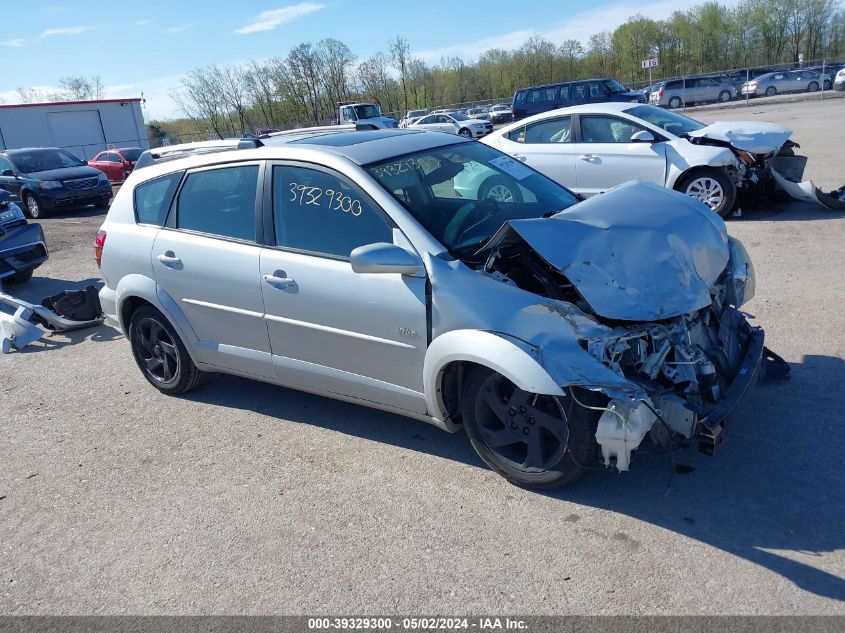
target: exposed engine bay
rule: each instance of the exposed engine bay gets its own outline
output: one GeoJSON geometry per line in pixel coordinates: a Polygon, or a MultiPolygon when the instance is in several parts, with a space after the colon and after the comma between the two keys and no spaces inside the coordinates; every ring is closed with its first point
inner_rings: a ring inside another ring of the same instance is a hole
{"type": "MultiPolygon", "coordinates": [[[[532,227],[516,223],[489,247],[479,271],[497,280],[548,299],[569,303],[599,327],[579,332],[578,343],[592,358],[634,386],[634,393],[621,396],[596,386],[594,390],[608,395],[595,433],[606,465],[627,471],[632,453],[648,434],[655,443],[668,448],[675,438],[698,439],[700,450],[711,455],[721,436],[723,421],[738,399],[755,381],[762,354],[763,330],[751,327],[744,314],[737,309],[754,295],[754,272],[747,254],[739,242],[728,237],[726,265],[704,261],[704,257],[689,270],[710,273],[703,301],[700,297],[674,307],[675,314],[652,320],[606,316],[585,295],[594,292],[594,283],[585,284],[577,265],[597,268],[597,263],[583,260],[581,252],[553,264],[530,244],[532,227]],[[722,267],[713,274],[712,266],[722,267]]],[[[602,268],[596,278],[605,279],[604,294],[594,295],[604,300],[630,294],[621,275],[623,270],[635,279],[635,271],[610,266],[602,268]]],[[[678,242],[678,250],[668,246],[662,253],[657,246],[639,257],[673,260],[672,266],[679,267],[680,253],[691,253],[678,242]]],[[[641,301],[642,314],[658,311],[641,301]]],[[[686,289],[692,287],[688,279],[678,278],[686,289]]],[[[558,218],[578,213],[574,211],[559,213],[558,218]]],[[[624,262],[612,244],[607,247],[624,262]]],[[[639,235],[642,243],[642,233],[632,229],[631,236],[639,235]]],[[[546,231],[555,227],[547,220],[546,231]]]]}

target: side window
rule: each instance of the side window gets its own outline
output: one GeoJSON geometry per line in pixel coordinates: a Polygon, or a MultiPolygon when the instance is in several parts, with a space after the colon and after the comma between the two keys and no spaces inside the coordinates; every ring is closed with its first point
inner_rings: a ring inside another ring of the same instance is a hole
{"type": "Polygon", "coordinates": [[[514,142],[525,142],[525,135],[526,129],[524,125],[511,131],[507,135],[508,139],[514,142]]]}
{"type": "Polygon", "coordinates": [[[278,246],[344,258],[348,258],[353,249],[370,243],[393,241],[392,229],[371,204],[355,189],[339,178],[325,172],[302,167],[284,166],[274,166],[273,171],[273,211],[275,238],[278,246]]]}
{"type": "Polygon", "coordinates": [[[634,133],[642,130],[643,128],[627,121],[608,116],[580,116],[582,142],[589,143],[629,143],[631,137],[634,133]]]}
{"type": "Polygon", "coordinates": [[[567,116],[530,124],[525,128],[524,139],[523,143],[530,144],[565,143],[571,142],[571,118],[567,116]]]}
{"type": "Polygon", "coordinates": [[[568,85],[562,85],[564,86],[560,86],[559,100],[560,99],[562,100],[569,99],[570,93],[570,86],[568,85]]]}
{"type": "Polygon", "coordinates": [[[182,175],[181,172],[161,177],[138,185],[133,192],[136,219],[137,223],[163,226],[173,195],[182,175]]]}
{"type": "Polygon", "coordinates": [[[525,103],[525,91],[519,90],[514,98],[514,104],[518,104],[521,105],[525,103]]]}
{"type": "Polygon", "coordinates": [[[15,171],[15,170],[11,162],[4,156],[0,156],[0,174],[4,171],[9,170],[15,171]]]}
{"type": "Polygon", "coordinates": [[[578,100],[586,98],[586,84],[577,84],[572,86],[570,90],[570,95],[572,99],[578,100]]]}
{"type": "Polygon", "coordinates": [[[110,162],[117,163],[122,162],[118,156],[118,155],[112,152],[110,152],[107,157],[108,162],[110,162]]]}
{"type": "Polygon", "coordinates": [[[247,166],[228,167],[192,173],[187,176],[178,197],[177,227],[214,235],[242,240],[255,241],[255,214],[257,181],[259,168],[256,164],[247,166]]]}
{"type": "Polygon", "coordinates": [[[434,122],[434,117],[432,116],[427,116],[423,118],[417,123],[422,124],[430,124],[434,122]]]}
{"type": "Polygon", "coordinates": [[[589,84],[590,96],[593,97],[600,97],[605,95],[605,88],[601,83],[597,82],[592,82],[589,84]]]}

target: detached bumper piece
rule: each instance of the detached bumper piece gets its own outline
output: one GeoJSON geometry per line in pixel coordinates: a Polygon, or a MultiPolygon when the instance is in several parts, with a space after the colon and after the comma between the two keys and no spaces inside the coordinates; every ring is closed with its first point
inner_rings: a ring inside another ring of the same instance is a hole
{"type": "Polygon", "coordinates": [[[0,229],[0,281],[17,273],[26,271],[38,267],[48,259],[48,254],[41,225],[36,224],[27,224],[6,229],[0,229]]]}
{"type": "Polygon", "coordinates": [[[721,442],[725,431],[734,421],[739,411],[739,407],[747,394],[756,382],[761,370],[765,338],[764,331],[760,328],[752,328],[746,353],[734,380],[721,399],[709,412],[707,416],[699,422],[699,437],[698,448],[700,452],[709,455],[713,454],[717,445],[721,442]]]}
{"type": "Polygon", "coordinates": [[[14,315],[0,311],[0,352],[9,353],[13,348],[19,351],[29,344],[39,339],[45,333],[37,326],[41,326],[51,331],[69,331],[98,325],[104,322],[96,288],[89,286],[83,291],[67,291],[45,298],[41,305],[35,305],[0,291],[0,303],[15,309],[14,315]]]}

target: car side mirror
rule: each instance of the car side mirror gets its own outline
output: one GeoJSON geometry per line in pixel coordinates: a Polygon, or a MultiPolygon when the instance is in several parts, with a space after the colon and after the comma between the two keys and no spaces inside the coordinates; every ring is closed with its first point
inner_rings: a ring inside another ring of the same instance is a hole
{"type": "Polygon", "coordinates": [[[7,170],[3,170],[0,174],[4,177],[15,177],[15,175],[14,171],[10,169],[5,169],[7,170]]]}
{"type": "Polygon", "coordinates": [[[641,130],[636,132],[631,136],[630,141],[633,143],[651,143],[656,141],[654,135],[650,132],[645,130],[641,130]]]}
{"type": "Polygon", "coordinates": [[[418,255],[396,245],[382,242],[357,247],[350,253],[350,260],[354,273],[395,273],[412,276],[419,276],[423,269],[423,263],[418,255]]]}

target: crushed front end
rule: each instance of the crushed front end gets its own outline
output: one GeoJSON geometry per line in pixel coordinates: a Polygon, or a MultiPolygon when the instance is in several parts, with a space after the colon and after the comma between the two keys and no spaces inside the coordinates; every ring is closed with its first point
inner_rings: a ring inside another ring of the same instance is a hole
{"type": "Polygon", "coordinates": [[[628,471],[632,452],[648,435],[658,445],[669,446],[678,438],[697,439],[700,450],[711,455],[760,372],[764,346],[764,330],[752,326],[740,309],[755,293],[754,268],[741,242],[728,236],[722,221],[700,204],[680,194],[642,183],[629,183],[545,220],[511,221],[485,247],[486,258],[482,270],[490,277],[553,301],[539,306],[567,322],[579,350],[574,354],[567,339],[558,339],[550,332],[513,332],[537,344],[546,370],[577,400],[575,387],[596,393],[601,403],[577,403],[600,412],[595,436],[606,465],[628,471]]]}

